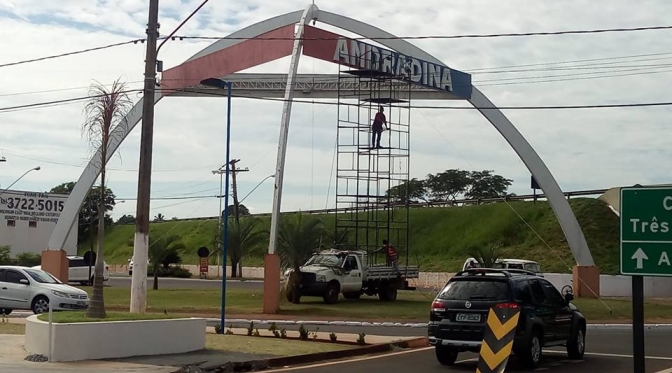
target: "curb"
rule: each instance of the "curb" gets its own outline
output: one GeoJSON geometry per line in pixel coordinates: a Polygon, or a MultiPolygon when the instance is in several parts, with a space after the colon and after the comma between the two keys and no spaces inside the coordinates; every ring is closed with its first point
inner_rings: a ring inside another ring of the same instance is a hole
{"type": "MultiPolygon", "coordinates": [[[[248,324],[252,322],[256,325],[269,325],[273,323],[277,325],[303,325],[326,326],[340,326],[363,327],[385,327],[408,328],[427,328],[428,323],[413,323],[391,322],[373,322],[351,321],[330,321],[276,320],[244,319],[226,319],[225,324],[248,324]]],[[[587,329],[632,329],[632,324],[588,324],[587,329]]],[[[646,329],[672,329],[672,324],[644,324],[646,329]]],[[[219,324],[220,319],[214,318],[206,318],[206,322],[219,324]]]]}
{"type": "MultiPolygon", "coordinates": [[[[372,322],[350,321],[310,321],[278,320],[239,319],[226,319],[225,324],[248,324],[252,322],[259,325],[269,325],[273,323],[279,326],[282,325],[309,325],[322,326],[326,325],[335,326],[347,326],[370,327],[397,327],[420,328],[426,328],[428,324],[426,323],[412,323],[390,322],[372,322]]],[[[219,324],[220,319],[214,318],[206,318],[206,322],[211,322],[219,324]]]]}
{"type": "Polygon", "coordinates": [[[430,346],[427,337],[420,337],[408,340],[388,343],[376,344],[353,349],[333,351],[309,354],[298,355],[243,362],[232,362],[224,364],[192,366],[185,366],[171,373],[194,373],[217,372],[234,372],[257,371],[275,368],[300,365],[365,355],[388,352],[396,348],[409,349],[420,348],[430,346]]]}

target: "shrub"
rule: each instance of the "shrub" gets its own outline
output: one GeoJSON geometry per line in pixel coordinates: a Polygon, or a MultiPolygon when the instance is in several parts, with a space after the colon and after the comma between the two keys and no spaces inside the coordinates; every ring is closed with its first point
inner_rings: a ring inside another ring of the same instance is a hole
{"type": "Polygon", "coordinates": [[[309,332],[302,324],[299,330],[300,339],[303,340],[307,340],[309,336],[309,332]]]}
{"type": "Polygon", "coordinates": [[[331,342],[337,342],[337,335],[333,332],[331,333],[330,333],[329,337],[331,342]]]}
{"type": "Polygon", "coordinates": [[[222,328],[221,324],[216,324],[214,327],[216,334],[221,334],[222,332],[222,328]]]}
{"type": "MultiPolygon", "coordinates": [[[[166,268],[162,267],[158,267],[158,277],[166,277],[185,278],[189,278],[193,276],[190,271],[184,268],[178,267],[170,267],[166,268]]],[[[148,276],[154,276],[153,268],[148,268],[148,276]]]]}
{"type": "Polygon", "coordinates": [[[254,327],[254,322],[250,322],[250,323],[247,329],[247,336],[251,336],[253,335],[254,327]]]}
{"type": "Polygon", "coordinates": [[[365,339],[365,333],[360,333],[357,340],[357,344],[360,345],[364,345],[366,344],[365,339]]]}
{"type": "Polygon", "coordinates": [[[17,255],[16,260],[17,265],[22,266],[30,267],[40,265],[41,263],[41,255],[36,253],[25,252],[17,255]]]}

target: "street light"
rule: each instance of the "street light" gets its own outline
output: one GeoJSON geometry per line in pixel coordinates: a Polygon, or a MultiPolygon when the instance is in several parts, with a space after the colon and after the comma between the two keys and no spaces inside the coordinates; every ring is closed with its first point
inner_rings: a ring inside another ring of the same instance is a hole
{"type": "Polygon", "coordinates": [[[276,177],[275,176],[275,174],[271,174],[273,175],[270,175],[265,178],[254,187],[239,203],[241,203],[250,195],[265,181],[270,178],[276,177]]]}
{"type": "MultiPolygon", "coordinates": [[[[226,160],[225,167],[226,179],[225,192],[224,196],[225,200],[224,210],[222,212],[220,206],[220,219],[223,220],[221,245],[222,247],[222,263],[226,264],[228,240],[228,217],[229,179],[230,174],[229,169],[231,160],[230,155],[231,113],[231,96],[232,86],[231,82],[227,82],[216,78],[209,78],[200,82],[202,85],[219,88],[227,88],[227,94],[226,145],[226,160]]],[[[222,275],[222,283],[220,325],[225,325],[226,287],[226,265],[222,265],[223,274],[222,275]]],[[[221,203],[221,190],[220,192],[220,205],[221,203]]],[[[224,330],[222,326],[222,331],[224,330]]]]}
{"type": "Polygon", "coordinates": [[[32,168],[27,171],[11,184],[10,185],[10,186],[0,192],[0,196],[1,195],[8,190],[15,184],[25,176],[32,171],[38,171],[42,168],[39,166],[32,168]]]}

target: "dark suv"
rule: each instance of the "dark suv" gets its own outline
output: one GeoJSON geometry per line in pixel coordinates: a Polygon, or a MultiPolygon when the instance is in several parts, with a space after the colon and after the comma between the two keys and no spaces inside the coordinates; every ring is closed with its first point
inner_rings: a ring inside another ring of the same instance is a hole
{"type": "Polygon", "coordinates": [[[428,327],[428,337],[431,345],[435,346],[437,360],[444,365],[451,365],[455,363],[458,353],[468,351],[479,353],[484,334],[488,312],[493,307],[520,309],[519,322],[514,336],[513,353],[521,359],[526,367],[535,368],[539,366],[542,348],[561,345],[566,346],[569,357],[573,359],[580,359],[584,356],[585,344],[586,319],[576,307],[570,302],[573,298],[570,286],[563,288],[564,297],[549,281],[532,272],[520,270],[483,269],[479,268],[460,272],[450,279],[434,300],[431,309],[428,327]]]}

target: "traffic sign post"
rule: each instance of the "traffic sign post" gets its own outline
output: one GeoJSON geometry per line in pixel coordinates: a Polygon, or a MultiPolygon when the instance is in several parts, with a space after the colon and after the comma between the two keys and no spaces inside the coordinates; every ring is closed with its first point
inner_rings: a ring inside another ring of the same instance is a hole
{"type": "Polygon", "coordinates": [[[669,258],[672,254],[672,188],[651,188],[634,187],[620,189],[620,274],[632,276],[633,345],[634,373],[645,373],[644,319],[644,276],[672,277],[672,266],[669,258]]]}

